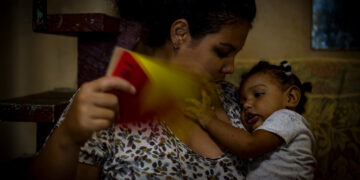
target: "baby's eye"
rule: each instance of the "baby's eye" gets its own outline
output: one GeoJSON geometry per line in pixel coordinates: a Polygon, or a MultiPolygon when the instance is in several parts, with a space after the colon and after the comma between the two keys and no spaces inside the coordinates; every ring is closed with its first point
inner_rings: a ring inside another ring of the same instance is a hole
{"type": "Polygon", "coordinates": [[[254,93],[254,97],[259,97],[265,94],[266,93],[258,92],[256,93],[254,93]]]}

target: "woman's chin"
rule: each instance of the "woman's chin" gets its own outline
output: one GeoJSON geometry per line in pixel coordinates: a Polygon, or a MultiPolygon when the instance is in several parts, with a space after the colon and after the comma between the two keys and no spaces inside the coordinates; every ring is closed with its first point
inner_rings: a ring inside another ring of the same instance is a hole
{"type": "Polygon", "coordinates": [[[210,81],[216,84],[222,84],[224,81],[224,79],[221,79],[217,80],[212,80],[210,81]]]}

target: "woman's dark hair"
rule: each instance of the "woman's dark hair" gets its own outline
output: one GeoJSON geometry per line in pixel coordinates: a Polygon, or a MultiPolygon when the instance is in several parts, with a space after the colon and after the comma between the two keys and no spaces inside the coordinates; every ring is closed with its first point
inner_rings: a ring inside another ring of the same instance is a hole
{"type": "Polygon", "coordinates": [[[311,92],[312,88],[311,83],[308,82],[302,83],[301,82],[297,76],[291,72],[291,68],[290,64],[286,61],[281,62],[281,65],[277,66],[278,65],[272,65],[265,61],[261,61],[253,67],[250,71],[242,75],[242,80],[240,86],[242,86],[247,79],[251,76],[258,73],[267,73],[273,76],[280,86],[282,90],[286,90],[288,88],[293,85],[298,86],[301,92],[301,97],[299,103],[296,108],[296,112],[300,113],[298,114],[303,114],[305,111],[305,107],[304,107],[307,100],[307,97],[305,96],[305,92],[311,92]]]}
{"type": "Polygon", "coordinates": [[[194,39],[199,39],[209,33],[213,33],[218,32],[223,25],[233,24],[240,21],[247,21],[251,24],[255,16],[256,12],[255,0],[116,0],[120,16],[125,19],[139,22],[143,24],[146,30],[143,37],[144,43],[150,46],[162,46],[170,36],[170,29],[173,22],[177,19],[185,18],[188,22],[191,35],[194,39]]]}

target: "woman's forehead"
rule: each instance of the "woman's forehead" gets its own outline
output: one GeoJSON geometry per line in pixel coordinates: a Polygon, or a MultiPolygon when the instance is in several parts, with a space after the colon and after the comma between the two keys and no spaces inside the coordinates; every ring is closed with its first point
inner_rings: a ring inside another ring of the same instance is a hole
{"type": "Polygon", "coordinates": [[[240,51],[243,46],[247,37],[249,29],[249,24],[247,23],[235,23],[237,24],[225,25],[218,31],[218,32],[206,34],[203,38],[199,39],[200,42],[209,43],[210,43],[222,46],[226,46],[235,50],[236,51],[240,51]]]}

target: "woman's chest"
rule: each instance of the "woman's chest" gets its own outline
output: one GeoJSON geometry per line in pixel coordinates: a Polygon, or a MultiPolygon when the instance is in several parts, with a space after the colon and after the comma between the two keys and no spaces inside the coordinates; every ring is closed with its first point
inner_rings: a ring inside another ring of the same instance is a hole
{"type": "Polygon", "coordinates": [[[147,129],[136,129],[132,128],[124,130],[119,130],[115,131],[114,140],[108,159],[112,161],[107,161],[103,166],[103,173],[113,177],[121,177],[119,178],[129,177],[133,175],[139,175],[139,178],[151,179],[155,177],[165,177],[169,176],[173,179],[186,179],[190,177],[196,179],[200,177],[218,177],[221,179],[224,177],[236,177],[244,173],[241,168],[237,170],[242,164],[235,157],[228,154],[222,154],[219,159],[212,159],[206,158],[196,153],[185,144],[183,143],[166,127],[159,126],[159,127],[147,129]]]}

